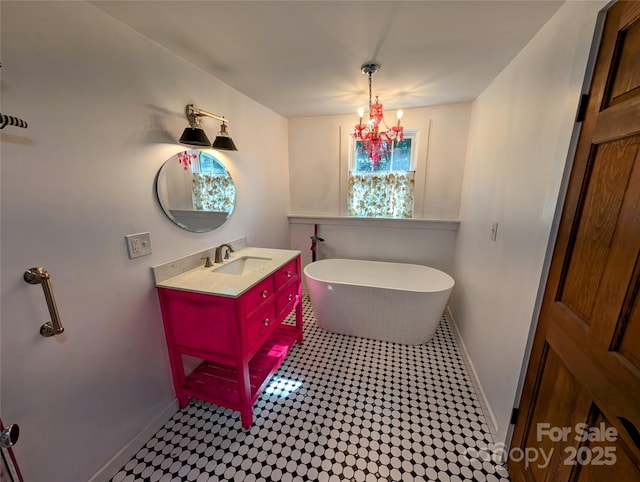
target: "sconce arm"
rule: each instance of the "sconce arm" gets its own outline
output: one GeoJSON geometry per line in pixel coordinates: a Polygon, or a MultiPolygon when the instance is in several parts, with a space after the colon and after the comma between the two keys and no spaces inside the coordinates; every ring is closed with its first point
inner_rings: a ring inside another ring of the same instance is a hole
{"type": "Polygon", "coordinates": [[[224,123],[230,122],[223,116],[218,115],[199,108],[193,104],[188,104],[186,107],[186,115],[190,124],[194,127],[198,127],[200,122],[199,119],[201,117],[210,117],[223,122],[224,123]]]}

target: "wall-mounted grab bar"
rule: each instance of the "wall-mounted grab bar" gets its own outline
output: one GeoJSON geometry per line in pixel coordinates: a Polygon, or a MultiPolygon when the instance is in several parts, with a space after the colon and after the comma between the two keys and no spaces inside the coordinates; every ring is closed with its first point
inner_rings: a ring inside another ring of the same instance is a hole
{"type": "Polygon", "coordinates": [[[63,333],[64,329],[61,323],[51,285],[49,273],[42,267],[33,267],[24,272],[24,280],[30,284],[41,284],[42,286],[45,298],[51,317],[51,321],[44,323],[40,329],[40,334],[45,337],[51,337],[51,336],[63,333]]]}

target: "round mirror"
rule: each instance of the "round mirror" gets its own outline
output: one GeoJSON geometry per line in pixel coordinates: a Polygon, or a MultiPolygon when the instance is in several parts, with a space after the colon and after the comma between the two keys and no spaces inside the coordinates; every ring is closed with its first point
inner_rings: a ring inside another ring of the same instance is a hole
{"type": "Polygon", "coordinates": [[[179,226],[187,230],[195,232],[205,232],[210,231],[220,226],[226,221],[233,211],[235,202],[235,186],[231,177],[224,165],[209,153],[197,150],[187,150],[178,153],[165,162],[159,171],[156,180],[156,190],[159,203],[168,217],[179,226]]]}

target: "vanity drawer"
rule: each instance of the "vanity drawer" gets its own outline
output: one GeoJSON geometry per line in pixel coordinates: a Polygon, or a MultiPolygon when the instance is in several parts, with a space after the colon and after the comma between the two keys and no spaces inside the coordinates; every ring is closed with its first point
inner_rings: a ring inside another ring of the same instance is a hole
{"type": "Polygon", "coordinates": [[[256,310],[251,316],[246,319],[245,324],[245,345],[250,357],[258,348],[271,332],[277,325],[277,321],[275,315],[275,307],[274,303],[270,302],[256,310]]]}
{"type": "Polygon", "coordinates": [[[294,258],[278,270],[275,274],[276,290],[278,290],[287,283],[291,280],[298,276],[298,258],[294,258]]]}
{"type": "Polygon", "coordinates": [[[266,302],[272,299],[275,292],[274,285],[274,280],[273,276],[269,276],[245,293],[241,298],[245,314],[250,314],[257,308],[266,302]]]}
{"type": "Polygon", "coordinates": [[[276,311],[279,320],[284,319],[293,308],[297,300],[298,294],[298,283],[292,283],[288,286],[287,286],[279,292],[276,301],[276,311]]]}

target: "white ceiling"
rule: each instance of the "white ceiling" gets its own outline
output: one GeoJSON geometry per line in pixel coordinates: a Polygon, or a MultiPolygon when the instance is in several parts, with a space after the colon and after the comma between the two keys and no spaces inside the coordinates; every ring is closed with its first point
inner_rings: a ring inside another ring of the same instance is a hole
{"type": "MultiPolygon", "coordinates": [[[[360,65],[375,58],[383,66],[373,78],[373,92],[388,109],[416,107],[473,100],[489,84],[561,6],[562,1],[520,0],[486,1],[308,1],[300,0],[278,1],[153,1],[91,1],[96,7],[236,89],[285,117],[294,117],[351,113],[368,103],[367,77],[360,72],[360,65]]],[[[216,110],[214,105],[201,108],[216,110]]]]}

